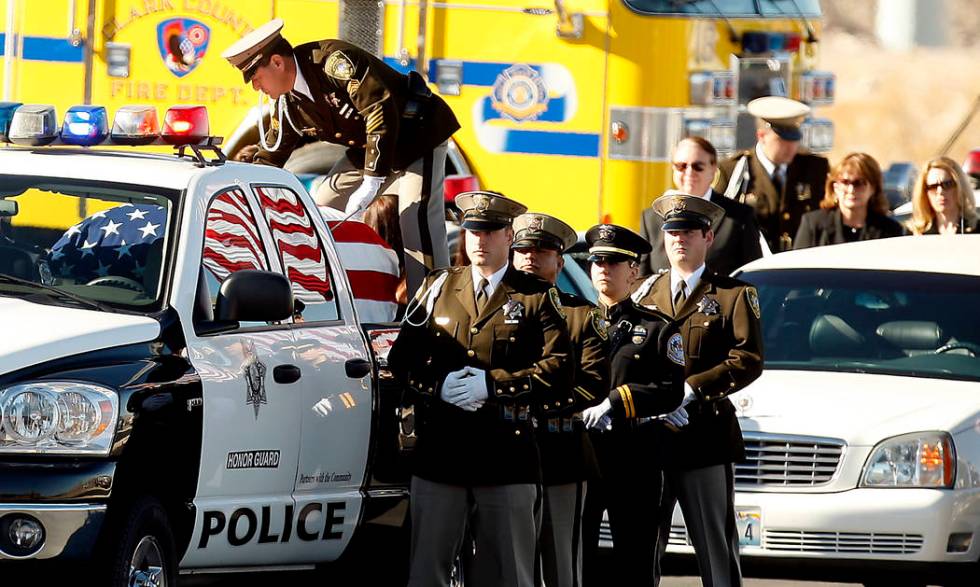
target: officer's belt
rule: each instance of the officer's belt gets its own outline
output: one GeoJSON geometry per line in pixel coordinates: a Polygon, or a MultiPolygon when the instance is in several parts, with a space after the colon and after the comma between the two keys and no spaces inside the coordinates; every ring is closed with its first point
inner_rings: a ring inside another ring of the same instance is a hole
{"type": "Polygon", "coordinates": [[[583,428],[584,424],[580,416],[576,414],[570,417],[560,417],[537,419],[537,428],[541,431],[548,433],[560,434],[565,433],[571,433],[583,428]]]}

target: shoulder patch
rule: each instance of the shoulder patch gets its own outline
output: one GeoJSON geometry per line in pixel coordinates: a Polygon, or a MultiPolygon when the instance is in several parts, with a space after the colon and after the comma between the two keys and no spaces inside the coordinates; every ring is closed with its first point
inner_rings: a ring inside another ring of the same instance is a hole
{"type": "Polygon", "coordinates": [[[563,309],[558,291],[555,287],[551,287],[548,291],[548,297],[552,304],[554,308],[561,317],[563,319],[568,319],[563,309]]]}
{"type": "Polygon", "coordinates": [[[750,308],[757,319],[761,319],[761,309],[757,291],[755,287],[750,286],[745,288],[746,299],[750,308]]]}
{"type": "Polygon", "coordinates": [[[590,320],[593,327],[602,340],[608,340],[608,332],[605,320],[602,318],[600,310],[597,308],[592,308],[589,313],[590,315],[590,320]]]}
{"type": "Polygon", "coordinates": [[[680,366],[685,366],[685,359],[684,354],[683,341],[680,333],[675,333],[668,339],[667,348],[667,356],[669,360],[680,366]]]}
{"type": "Polygon", "coordinates": [[[348,81],[354,76],[354,66],[351,60],[341,51],[337,50],[332,52],[327,59],[324,68],[325,73],[330,76],[342,81],[348,81]]]}

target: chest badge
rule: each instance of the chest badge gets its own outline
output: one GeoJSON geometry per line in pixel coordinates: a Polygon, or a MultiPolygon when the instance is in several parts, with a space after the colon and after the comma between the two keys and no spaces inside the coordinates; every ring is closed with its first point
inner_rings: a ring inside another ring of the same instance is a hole
{"type": "Polygon", "coordinates": [[[632,335],[632,343],[638,345],[642,344],[645,341],[648,334],[648,330],[642,325],[638,325],[633,328],[632,335]]]}
{"type": "Polygon", "coordinates": [[[668,359],[678,365],[683,366],[685,365],[685,361],[682,336],[678,333],[675,333],[669,338],[667,346],[667,355],[668,359]]]}
{"type": "Polygon", "coordinates": [[[756,289],[753,287],[747,287],[745,291],[747,300],[752,311],[757,319],[761,319],[761,310],[758,295],[756,289]]]}
{"type": "Polygon", "coordinates": [[[506,324],[517,324],[524,316],[524,306],[522,302],[510,299],[504,304],[503,309],[506,324]]]}
{"type": "Polygon", "coordinates": [[[708,296],[704,296],[698,303],[698,311],[705,315],[715,315],[719,313],[720,307],[717,301],[713,298],[709,298],[708,296]]]}
{"type": "Polygon", "coordinates": [[[328,57],[323,70],[330,76],[342,81],[347,81],[351,79],[354,73],[354,67],[352,62],[342,51],[334,51],[328,57]]]}

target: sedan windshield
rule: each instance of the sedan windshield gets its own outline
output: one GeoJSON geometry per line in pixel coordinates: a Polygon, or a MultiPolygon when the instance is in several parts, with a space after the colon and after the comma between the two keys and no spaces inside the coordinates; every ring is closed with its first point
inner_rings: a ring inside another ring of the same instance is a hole
{"type": "Polygon", "coordinates": [[[738,277],[757,286],[761,305],[766,368],[867,372],[980,381],[980,277],[929,273],[858,270],[798,270],[748,271],[738,277]]]}
{"type": "Polygon", "coordinates": [[[40,177],[0,176],[0,295],[21,297],[42,303],[78,306],[104,310],[126,309],[144,311],[159,307],[163,268],[167,266],[165,253],[171,221],[172,203],[178,192],[158,191],[143,187],[40,177]]]}

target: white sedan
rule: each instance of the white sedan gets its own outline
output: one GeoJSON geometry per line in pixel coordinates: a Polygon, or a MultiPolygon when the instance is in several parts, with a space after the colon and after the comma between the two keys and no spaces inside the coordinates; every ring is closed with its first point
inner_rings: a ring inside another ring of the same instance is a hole
{"type": "MultiPolygon", "coordinates": [[[[750,565],[762,559],[817,563],[816,567],[857,567],[866,582],[933,584],[950,580],[980,585],[980,308],[980,237],[966,235],[895,238],[794,251],[764,258],[743,267],[738,277],[758,286],[763,315],[766,368],[761,378],[733,397],[746,445],[747,460],[736,464],[736,502],[743,557],[750,565]]],[[[680,510],[675,511],[669,551],[693,552],[688,544],[680,510]]]]}

